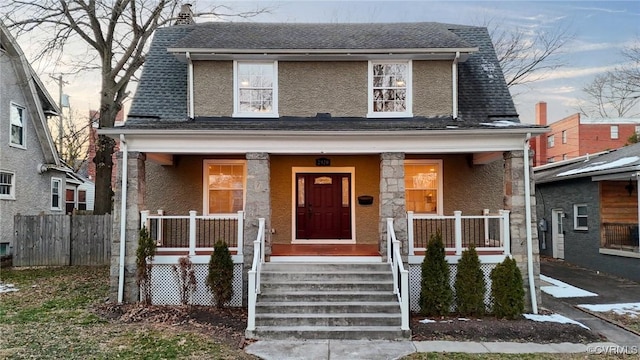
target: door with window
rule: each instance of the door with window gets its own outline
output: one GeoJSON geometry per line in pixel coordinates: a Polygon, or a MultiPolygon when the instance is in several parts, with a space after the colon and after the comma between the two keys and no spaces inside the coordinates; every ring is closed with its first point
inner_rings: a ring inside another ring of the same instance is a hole
{"type": "Polygon", "coordinates": [[[316,173],[297,173],[296,178],[296,239],[317,240],[321,239],[344,240],[351,239],[351,174],[316,173]]]}
{"type": "Polygon", "coordinates": [[[552,209],[552,241],[553,245],[552,252],[552,256],[555,258],[564,259],[564,240],[563,219],[565,216],[563,210],[559,209],[552,209]]]}

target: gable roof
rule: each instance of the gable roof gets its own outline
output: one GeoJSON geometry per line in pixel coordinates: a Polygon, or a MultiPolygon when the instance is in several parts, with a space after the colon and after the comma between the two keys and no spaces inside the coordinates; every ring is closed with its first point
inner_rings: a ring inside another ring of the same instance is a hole
{"type": "Polygon", "coordinates": [[[0,44],[14,63],[17,75],[24,85],[27,109],[30,113],[33,124],[46,161],[55,166],[60,166],[61,163],[47,124],[47,120],[45,114],[56,115],[59,113],[59,109],[35,72],[27,60],[22,50],[14,38],[0,19],[0,44]]]}
{"type": "MultiPolygon", "coordinates": [[[[316,24],[210,23],[170,27],[158,29],[155,33],[131,107],[125,128],[145,127],[150,129],[155,125],[165,128],[171,123],[177,124],[188,120],[187,107],[187,64],[169,52],[221,49],[235,50],[269,49],[286,50],[311,48],[329,50],[363,49],[367,50],[392,48],[419,49],[427,53],[438,49],[449,52],[463,49],[468,52],[466,61],[458,64],[459,88],[459,119],[434,122],[430,128],[445,129],[449,126],[482,127],[481,123],[504,120],[519,124],[518,115],[507,87],[487,29],[483,27],[434,23],[420,23],[368,24],[316,24]]],[[[234,121],[231,117],[219,119],[227,124],[234,121]]],[[[244,123],[236,119],[234,125],[241,129],[244,123]]],[[[210,126],[215,127],[215,119],[208,119],[210,126]]],[[[376,130],[383,129],[381,120],[376,130]]],[[[265,122],[263,118],[253,120],[265,122]]]]}
{"type": "Polygon", "coordinates": [[[605,179],[611,179],[628,180],[640,171],[640,142],[614,150],[593,155],[588,155],[556,163],[549,164],[534,168],[534,176],[537,183],[548,183],[586,177],[595,177],[605,179]]]}

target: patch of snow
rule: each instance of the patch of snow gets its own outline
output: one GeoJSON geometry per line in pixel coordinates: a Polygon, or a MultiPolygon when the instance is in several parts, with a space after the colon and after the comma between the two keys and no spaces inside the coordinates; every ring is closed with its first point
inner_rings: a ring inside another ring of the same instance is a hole
{"type": "Polygon", "coordinates": [[[556,177],[566,176],[588,172],[598,171],[620,167],[636,162],[640,159],[640,157],[636,156],[622,158],[611,162],[601,162],[593,163],[581,168],[569,170],[558,174],[557,173],[556,177]]]}
{"type": "Polygon", "coordinates": [[[466,318],[458,318],[459,321],[470,321],[470,319],[466,318]]]}
{"type": "Polygon", "coordinates": [[[584,290],[558,280],[549,277],[544,275],[540,274],[540,280],[553,284],[549,286],[541,286],[540,290],[556,298],[586,297],[593,296],[598,296],[598,294],[584,290]]]}
{"type": "Polygon", "coordinates": [[[528,314],[524,314],[524,317],[530,320],[540,322],[553,322],[567,324],[575,324],[580,326],[590,331],[590,328],[581,323],[571,319],[558,314],[544,315],[528,314]]]}
{"type": "Polygon", "coordinates": [[[6,284],[0,283],[0,293],[5,293],[18,291],[20,289],[15,288],[14,284],[6,284]]]}
{"type": "Polygon", "coordinates": [[[629,315],[632,317],[636,317],[640,316],[640,302],[636,303],[628,303],[606,304],[581,304],[577,306],[594,312],[613,312],[619,315],[629,315]]]}
{"type": "Polygon", "coordinates": [[[436,321],[434,320],[428,319],[424,319],[419,321],[421,323],[436,323],[436,321]]]}
{"type": "Polygon", "coordinates": [[[505,120],[499,120],[489,123],[481,123],[481,125],[497,127],[503,127],[518,126],[522,125],[522,124],[511,121],[505,120]]]}
{"type": "Polygon", "coordinates": [[[482,69],[486,74],[488,78],[492,79],[496,78],[494,74],[496,70],[495,64],[488,62],[484,57],[480,60],[482,61],[481,67],[482,69]]]}

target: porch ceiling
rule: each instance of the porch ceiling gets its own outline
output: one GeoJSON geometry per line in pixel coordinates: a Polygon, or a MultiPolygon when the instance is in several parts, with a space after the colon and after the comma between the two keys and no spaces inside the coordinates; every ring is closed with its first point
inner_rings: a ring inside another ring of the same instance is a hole
{"type": "Polygon", "coordinates": [[[118,139],[121,133],[125,136],[129,151],[177,154],[239,154],[251,152],[263,152],[275,154],[374,154],[388,152],[398,152],[422,154],[435,153],[476,153],[521,150],[527,134],[535,135],[542,129],[534,128],[525,128],[493,130],[413,131],[379,131],[353,132],[319,131],[310,132],[292,131],[260,131],[242,132],[229,130],[225,131],[188,131],[174,130],[170,131],[122,129],[113,128],[101,133],[118,139]]]}

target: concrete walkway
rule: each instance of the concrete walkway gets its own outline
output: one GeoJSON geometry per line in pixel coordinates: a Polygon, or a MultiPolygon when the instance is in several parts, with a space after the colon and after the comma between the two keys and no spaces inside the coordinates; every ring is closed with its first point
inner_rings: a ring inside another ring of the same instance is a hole
{"type": "Polygon", "coordinates": [[[322,360],[326,359],[363,360],[376,360],[399,359],[415,352],[449,352],[472,353],[591,353],[601,354],[616,348],[617,344],[611,343],[577,344],[567,343],[546,344],[528,343],[494,342],[467,342],[445,341],[378,341],[356,340],[319,340],[297,341],[275,340],[271,341],[258,341],[246,347],[245,351],[262,359],[269,360],[284,360],[305,359],[322,360]]]}

